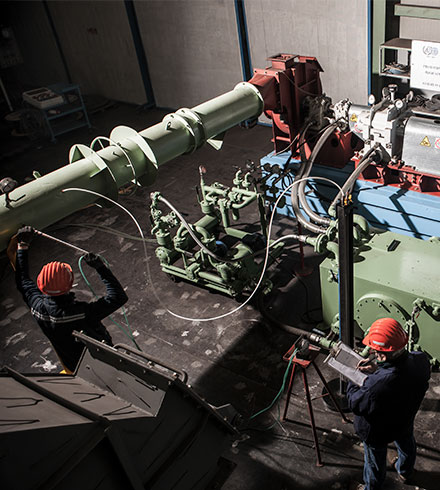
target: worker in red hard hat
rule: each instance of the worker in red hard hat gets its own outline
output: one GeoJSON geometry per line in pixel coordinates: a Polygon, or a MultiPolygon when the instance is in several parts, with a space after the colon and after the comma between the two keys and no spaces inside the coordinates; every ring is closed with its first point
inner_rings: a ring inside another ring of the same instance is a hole
{"type": "Polygon", "coordinates": [[[390,318],[380,318],[373,323],[362,342],[371,348],[375,356],[375,360],[368,359],[360,361],[357,368],[368,375],[361,387],[349,382],[347,395],[350,407],[355,415],[354,426],[364,445],[364,490],[379,490],[382,486],[386,475],[387,445],[393,441],[397,449],[397,456],[392,463],[401,480],[407,483],[413,473],[416,456],[416,443],[414,437],[414,420],[428,387],[430,375],[430,362],[423,352],[408,352],[406,348],[408,341],[408,335],[397,320],[390,318]]]}
{"type": "Polygon", "coordinates": [[[106,287],[106,296],[102,297],[95,301],[89,302],[78,301],[71,291],[74,275],[70,265],[62,262],[50,262],[44,266],[38,276],[36,284],[30,279],[28,269],[28,248],[34,234],[32,227],[26,226],[19,229],[8,248],[8,254],[16,270],[16,284],[32,314],[44,333],[51,342],[66,372],[74,372],[82,353],[84,346],[72,336],[72,331],[81,331],[99,341],[112,345],[112,340],[110,334],[101,322],[106,317],[123,305],[128,299],[122,287],[110,270],[97,255],[90,253],[85,255],[85,260],[88,265],[96,270],[106,287]]]}

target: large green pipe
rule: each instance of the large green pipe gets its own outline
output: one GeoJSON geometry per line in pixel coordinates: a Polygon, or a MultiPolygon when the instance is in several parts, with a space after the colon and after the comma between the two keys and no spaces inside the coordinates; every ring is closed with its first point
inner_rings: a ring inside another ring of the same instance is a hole
{"type": "Polygon", "coordinates": [[[28,224],[38,229],[42,229],[89,204],[94,203],[97,199],[92,194],[77,192],[61,192],[64,188],[77,187],[91,190],[115,199],[119,188],[134,180],[144,185],[151,184],[154,180],[158,166],[169,161],[178,156],[195,150],[211,139],[243,121],[260,115],[263,109],[263,100],[257,88],[251,84],[244,82],[237,85],[233,90],[197,106],[192,109],[180,109],[176,113],[167,115],[161,122],[138,133],[133,129],[122,126],[115,128],[110,135],[111,145],[98,150],[99,140],[94,146],[96,152],[83,145],[76,145],[70,150],[69,160],[70,164],[15,189],[7,195],[0,196],[0,251],[5,249],[11,236],[24,224],[28,224]]]}

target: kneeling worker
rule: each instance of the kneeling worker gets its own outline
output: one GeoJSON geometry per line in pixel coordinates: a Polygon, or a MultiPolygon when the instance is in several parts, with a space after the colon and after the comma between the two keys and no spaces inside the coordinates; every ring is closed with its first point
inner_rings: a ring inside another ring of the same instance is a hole
{"type": "Polygon", "coordinates": [[[408,341],[408,335],[397,321],[391,318],[381,318],[373,323],[362,343],[371,347],[376,357],[376,363],[367,365],[364,359],[358,365],[359,370],[369,374],[361,387],[350,382],[347,389],[347,395],[350,407],[355,415],[354,426],[364,445],[364,476],[365,490],[380,490],[386,475],[386,465],[387,445],[394,441],[398,456],[394,462],[394,467],[402,481],[407,482],[413,471],[416,458],[416,443],[414,437],[414,420],[428,387],[430,375],[430,366],[427,356],[421,352],[408,352],[405,348],[408,341]]]}
{"type": "Polygon", "coordinates": [[[70,264],[55,262],[50,262],[44,266],[38,276],[36,284],[30,279],[28,269],[28,249],[34,233],[32,227],[26,226],[17,231],[16,278],[16,284],[32,314],[44,333],[51,342],[61,362],[66,369],[71,372],[75,370],[84,348],[82,342],[77,342],[72,335],[72,331],[82,331],[87,335],[99,341],[103,341],[112,346],[112,340],[110,334],[101,322],[106,317],[125,304],[128,298],[122,287],[110,270],[97,255],[90,253],[85,256],[85,260],[88,265],[96,270],[106,287],[106,295],[95,301],[90,302],[78,301],[70,290],[73,283],[73,273],[70,264]]]}

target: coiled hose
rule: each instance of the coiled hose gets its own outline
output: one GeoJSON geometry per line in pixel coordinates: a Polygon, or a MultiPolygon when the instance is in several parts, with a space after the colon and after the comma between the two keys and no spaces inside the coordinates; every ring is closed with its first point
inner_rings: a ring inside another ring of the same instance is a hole
{"type": "MultiPolygon", "coordinates": [[[[294,185],[291,189],[291,204],[296,217],[298,222],[306,229],[312,232],[317,234],[325,232],[327,230],[324,228],[309,222],[304,216],[300,208],[299,203],[299,194],[297,190],[294,185]]],[[[303,176],[307,162],[304,155],[302,157],[302,161],[301,166],[295,177],[294,182],[300,181],[303,176]]],[[[300,148],[304,147],[305,134],[312,124],[313,123],[309,122],[302,132],[300,138],[300,148]]]]}
{"type": "MultiPolygon", "coordinates": [[[[337,124],[336,122],[329,125],[325,130],[314,147],[310,157],[306,163],[302,176],[304,177],[308,177],[310,173],[317,156],[329,138],[333,133],[337,124]]],[[[305,190],[307,182],[302,182],[298,187],[298,191],[299,201],[304,211],[312,221],[318,224],[328,226],[332,222],[330,218],[320,216],[311,209],[305,196],[305,190]]]]}

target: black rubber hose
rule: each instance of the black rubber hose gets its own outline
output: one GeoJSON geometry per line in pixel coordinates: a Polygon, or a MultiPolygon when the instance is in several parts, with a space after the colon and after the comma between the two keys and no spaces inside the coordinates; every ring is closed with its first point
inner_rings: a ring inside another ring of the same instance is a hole
{"type": "Polygon", "coordinates": [[[359,163],[357,167],[347,179],[342,188],[342,191],[339,192],[331,203],[330,208],[335,208],[338,201],[343,195],[346,195],[347,191],[352,189],[358,176],[373,162],[372,158],[375,151],[376,153],[378,148],[374,147],[367,151],[366,153],[359,163]]]}
{"type": "Polygon", "coordinates": [[[268,311],[265,305],[263,300],[265,295],[259,293],[257,300],[259,310],[264,317],[271,323],[285,331],[291,334],[299,336],[303,335],[308,338],[314,333],[299,328],[288,325],[274,318],[268,311]]]}

